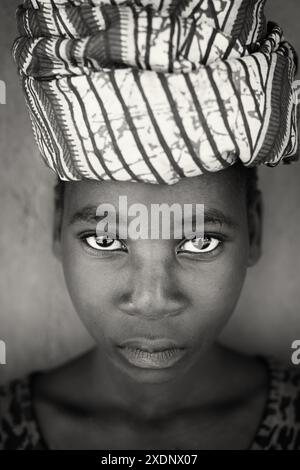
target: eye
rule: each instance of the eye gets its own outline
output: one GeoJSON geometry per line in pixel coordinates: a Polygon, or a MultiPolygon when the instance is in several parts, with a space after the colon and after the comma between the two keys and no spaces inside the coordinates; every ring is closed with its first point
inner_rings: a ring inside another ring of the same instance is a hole
{"type": "Polygon", "coordinates": [[[122,250],[122,251],[126,250],[124,243],[117,239],[111,238],[105,235],[101,236],[92,235],[83,237],[84,242],[90,247],[95,250],[100,251],[118,251],[122,250]]]}
{"type": "Polygon", "coordinates": [[[221,241],[215,237],[207,235],[203,237],[196,237],[190,240],[186,240],[181,243],[177,252],[181,252],[198,254],[205,253],[210,253],[217,249],[221,243],[221,241]]]}

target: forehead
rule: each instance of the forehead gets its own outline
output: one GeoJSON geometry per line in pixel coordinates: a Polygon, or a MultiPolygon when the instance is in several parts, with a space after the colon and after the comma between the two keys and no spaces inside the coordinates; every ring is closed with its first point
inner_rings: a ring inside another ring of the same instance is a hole
{"type": "Polygon", "coordinates": [[[215,173],[210,173],[196,177],[184,179],[173,185],[126,182],[104,181],[101,182],[90,180],[75,182],[67,182],[65,193],[65,208],[67,212],[72,212],[86,205],[97,205],[101,203],[109,203],[114,205],[118,204],[120,196],[126,196],[129,204],[140,203],[146,206],[163,203],[172,204],[176,203],[179,204],[195,203],[202,204],[209,206],[214,206],[225,209],[229,206],[233,210],[240,210],[245,209],[244,199],[241,195],[244,186],[244,181],[239,170],[234,167],[215,173]]]}

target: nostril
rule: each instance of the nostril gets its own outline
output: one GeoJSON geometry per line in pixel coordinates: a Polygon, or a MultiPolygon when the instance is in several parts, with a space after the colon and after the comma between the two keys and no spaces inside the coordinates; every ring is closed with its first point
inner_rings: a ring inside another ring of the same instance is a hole
{"type": "Polygon", "coordinates": [[[130,311],[121,309],[121,311],[127,315],[137,317],[144,318],[150,321],[155,321],[160,320],[163,318],[174,317],[179,315],[183,313],[183,311],[181,310],[166,313],[160,311],[155,313],[151,312],[151,313],[143,311],[132,310],[130,311]]]}
{"type": "Polygon", "coordinates": [[[128,277],[122,288],[120,288],[118,296],[115,297],[116,307],[128,315],[143,316],[149,319],[156,319],[166,317],[176,316],[184,312],[188,305],[188,298],[176,280],[173,270],[161,269],[157,259],[154,267],[152,262],[148,269],[141,269],[128,273],[128,277]]]}
{"type": "Polygon", "coordinates": [[[186,302],[175,302],[169,301],[164,303],[160,302],[152,302],[131,301],[127,302],[123,302],[119,303],[119,309],[128,315],[144,317],[150,320],[160,319],[163,317],[170,317],[177,316],[181,314],[186,310],[187,304],[186,302]]]}

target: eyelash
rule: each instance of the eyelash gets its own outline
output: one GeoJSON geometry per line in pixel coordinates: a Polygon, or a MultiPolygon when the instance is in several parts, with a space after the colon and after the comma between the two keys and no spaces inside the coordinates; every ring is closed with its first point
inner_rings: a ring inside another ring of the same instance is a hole
{"type": "MultiPolygon", "coordinates": [[[[209,251],[198,251],[193,252],[188,250],[177,251],[176,249],[177,254],[182,254],[194,257],[201,258],[207,258],[215,256],[223,249],[226,238],[224,235],[219,234],[215,234],[206,232],[204,235],[204,239],[209,239],[210,241],[215,240],[218,242],[217,246],[213,249],[209,251]]],[[[194,241],[192,240],[187,240],[185,239],[180,243],[179,248],[180,248],[187,243],[194,241]]],[[[195,236],[196,240],[201,238],[203,237],[196,237],[195,236]]]]}
{"type": "MultiPolygon", "coordinates": [[[[179,246],[176,247],[176,254],[181,254],[199,258],[208,258],[214,256],[222,250],[224,246],[224,242],[228,239],[225,235],[219,233],[217,234],[209,232],[205,232],[204,238],[212,240],[217,240],[218,242],[217,246],[213,250],[204,252],[198,251],[193,252],[187,250],[177,251],[185,244],[193,241],[186,238],[180,242],[179,246]]],[[[81,234],[78,237],[84,245],[85,249],[89,250],[92,254],[96,254],[101,256],[105,253],[127,252],[128,250],[126,244],[121,240],[117,238],[110,239],[119,242],[123,245],[123,248],[115,249],[96,249],[89,245],[87,239],[92,237],[97,238],[96,233],[95,232],[91,233],[87,233],[81,234]]],[[[199,238],[200,239],[202,237],[195,237],[196,239],[199,238]]]]}
{"type": "Polygon", "coordinates": [[[127,249],[125,243],[117,238],[111,239],[112,240],[117,241],[121,243],[125,249],[120,248],[118,249],[98,249],[91,247],[87,241],[88,238],[92,238],[93,236],[96,240],[97,236],[95,232],[92,233],[88,233],[80,234],[78,237],[84,245],[85,249],[89,250],[92,254],[103,255],[103,253],[108,253],[123,252],[127,251],[127,249]]]}

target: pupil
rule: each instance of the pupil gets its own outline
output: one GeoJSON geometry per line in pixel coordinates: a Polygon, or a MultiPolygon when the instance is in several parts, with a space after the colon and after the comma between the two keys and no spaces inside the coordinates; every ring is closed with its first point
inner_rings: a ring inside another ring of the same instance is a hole
{"type": "Polygon", "coordinates": [[[107,237],[99,237],[101,238],[97,239],[97,242],[100,246],[105,247],[109,247],[113,244],[114,240],[110,239],[107,237]]]}
{"type": "Polygon", "coordinates": [[[203,238],[197,238],[193,241],[193,245],[198,249],[203,249],[208,247],[210,242],[209,238],[205,238],[207,237],[203,238]]]}

